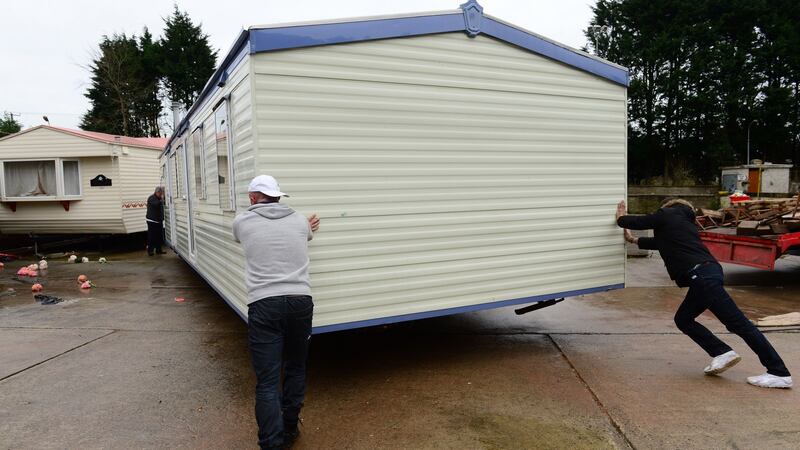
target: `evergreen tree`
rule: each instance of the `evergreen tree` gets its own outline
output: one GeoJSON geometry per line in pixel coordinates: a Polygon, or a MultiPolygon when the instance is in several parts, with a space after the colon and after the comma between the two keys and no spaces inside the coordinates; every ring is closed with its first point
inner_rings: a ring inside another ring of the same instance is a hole
{"type": "Polygon", "coordinates": [[[161,81],[162,75],[160,71],[161,56],[162,54],[159,43],[155,41],[147,28],[145,28],[142,35],[139,39],[140,63],[139,95],[137,97],[136,108],[139,113],[140,127],[147,136],[156,137],[160,135],[159,119],[162,115],[162,104],[161,81]]]}
{"type": "Polygon", "coordinates": [[[633,182],[657,176],[672,182],[684,177],[707,182],[718,176],[720,165],[746,162],[747,127],[751,124],[752,157],[781,162],[790,159],[799,162],[800,116],[800,58],[795,50],[800,42],[797,24],[800,19],[800,4],[788,0],[599,0],[594,8],[594,17],[586,33],[590,49],[599,55],[628,67],[630,71],[629,104],[629,175],[633,182]]]}
{"type": "Polygon", "coordinates": [[[12,134],[16,133],[20,131],[22,127],[20,123],[16,121],[12,114],[6,111],[0,119],[0,138],[12,134]]]}
{"type": "Polygon", "coordinates": [[[165,20],[165,27],[163,36],[160,41],[160,47],[162,52],[160,68],[163,75],[163,82],[169,98],[181,102],[187,107],[191,105],[215,70],[217,52],[212,50],[208,42],[208,36],[202,32],[200,25],[195,25],[186,12],[181,12],[176,4],[173,14],[165,20]]]}
{"type": "Polygon", "coordinates": [[[161,136],[159,121],[162,115],[164,96],[183,102],[187,106],[192,103],[214,70],[217,54],[210,49],[207,36],[203,34],[199,25],[194,25],[188,15],[176,7],[173,15],[166,19],[163,38],[156,40],[146,27],[140,37],[123,34],[103,37],[97,54],[90,65],[92,75],[91,84],[85,95],[91,102],[91,108],[82,118],[80,128],[114,134],[138,136],[161,136]]]}
{"type": "Polygon", "coordinates": [[[91,100],[92,108],[82,117],[81,129],[131,136],[159,136],[158,119],[160,112],[160,101],[158,101],[158,73],[148,66],[145,49],[152,54],[152,39],[146,29],[143,36],[140,40],[133,36],[129,37],[124,34],[104,37],[99,47],[100,51],[90,67],[92,74],[92,83],[85,96],[91,100]]]}

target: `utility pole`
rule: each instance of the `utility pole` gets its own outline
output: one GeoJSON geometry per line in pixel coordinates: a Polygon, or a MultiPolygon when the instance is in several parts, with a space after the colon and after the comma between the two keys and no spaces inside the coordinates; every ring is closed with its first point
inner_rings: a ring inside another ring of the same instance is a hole
{"type": "Polygon", "coordinates": [[[757,121],[756,119],[752,119],[748,125],[747,130],[747,159],[745,163],[746,164],[750,164],[750,129],[751,125],[757,121]]]}

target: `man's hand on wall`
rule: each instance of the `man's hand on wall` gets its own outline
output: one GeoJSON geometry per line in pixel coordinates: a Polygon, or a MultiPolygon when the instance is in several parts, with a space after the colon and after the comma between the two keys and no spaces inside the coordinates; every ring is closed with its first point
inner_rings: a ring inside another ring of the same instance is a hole
{"type": "Polygon", "coordinates": [[[309,226],[310,226],[312,232],[316,232],[319,228],[320,224],[320,219],[317,214],[312,214],[312,215],[308,217],[309,226]]]}
{"type": "Polygon", "coordinates": [[[626,215],[627,213],[625,201],[623,200],[618,203],[617,207],[616,216],[616,220],[617,220],[621,217],[626,215]]]}

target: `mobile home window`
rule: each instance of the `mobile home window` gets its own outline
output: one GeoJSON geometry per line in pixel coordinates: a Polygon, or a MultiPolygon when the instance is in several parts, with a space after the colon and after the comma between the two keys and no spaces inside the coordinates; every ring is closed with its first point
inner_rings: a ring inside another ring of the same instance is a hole
{"type": "Polygon", "coordinates": [[[78,160],[64,160],[57,158],[44,160],[3,161],[3,198],[17,201],[58,199],[67,198],[76,198],[81,196],[80,169],[78,160]]]}
{"type": "Polygon", "coordinates": [[[166,182],[167,172],[166,163],[162,164],[160,168],[161,170],[160,180],[159,185],[163,188],[167,187],[166,186],[166,182]]]}
{"type": "Polygon", "coordinates": [[[62,162],[64,189],[64,195],[68,197],[81,196],[80,175],[79,162],[72,160],[64,160],[62,162]]]}
{"type": "Polygon", "coordinates": [[[217,159],[217,170],[219,193],[219,202],[221,210],[233,210],[233,203],[232,199],[233,189],[232,185],[233,181],[233,171],[231,154],[230,127],[228,111],[228,101],[223,101],[217,108],[214,113],[215,121],[215,135],[217,159]]]}
{"type": "Polygon", "coordinates": [[[203,140],[203,130],[201,126],[193,132],[191,137],[192,145],[194,168],[194,177],[197,199],[206,199],[205,172],[205,156],[203,140]]]}
{"type": "Polygon", "coordinates": [[[176,162],[175,166],[176,174],[176,192],[177,196],[181,198],[186,199],[185,189],[186,185],[185,180],[183,180],[183,176],[184,172],[183,168],[184,160],[183,150],[183,145],[179,145],[176,150],[176,162]]]}
{"type": "Polygon", "coordinates": [[[168,158],[168,162],[167,171],[174,170],[175,174],[170,176],[168,179],[169,185],[169,193],[170,203],[174,202],[174,198],[177,196],[176,181],[177,170],[176,167],[176,159],[174,151],[168,158]]]}

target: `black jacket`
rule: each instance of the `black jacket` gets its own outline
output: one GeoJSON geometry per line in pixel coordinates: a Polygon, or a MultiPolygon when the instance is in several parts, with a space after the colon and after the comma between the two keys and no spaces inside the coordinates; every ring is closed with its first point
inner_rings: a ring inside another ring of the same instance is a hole
{"type": "Polygon", "coordinates": [[[695,222],[695,215],[693,210],[686,205],[679,204],[666,208],[661,208],[653,214],[642,216],[633,216],[627,215],[619,218],[617,222],[620,227],[636,230],[654,229],[654,238],[638,238],[638,246],[643,249],[658,250],[663,260],[671,279],[675,280],[678,286],[685,287],[689,284],[688,273],[695,265],[710,262],[717,262],[701,240],[695,222]]]}
{"type": "Polygon", "coordinates": [[[163,208],[163,201],[153,194],[147,198],[147,206],[146,219],[158,222],[163,222],[164,215],[163,208]]]}

